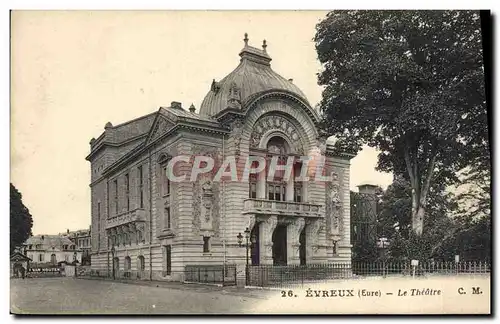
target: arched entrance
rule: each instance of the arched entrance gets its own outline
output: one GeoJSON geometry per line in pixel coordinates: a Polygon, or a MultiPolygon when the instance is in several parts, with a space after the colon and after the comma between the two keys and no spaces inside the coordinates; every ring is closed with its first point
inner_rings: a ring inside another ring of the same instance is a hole
{"type": "Polygon", "coordinates": [[[139,255],[137,259],[137,271],[138,269],[137,276],[138,278],[142,278],[143,277],[143,273],[145,269],[145,261],[144,256],[140,255],[139,255]]]}
{"type": "Polygon", "coordinates": [[[260,263],[260,251],[259,246],[260,242],[259,237],[259,230],[260,224],[256,223],[253,228],[250,234],[251,242],[251,248],[250,252],[251,258],[251,265],[259,265],[260,263]]]}
{"type": "Polygon", "coordinates": [[[300,246],[299,249],[299,253],[300,265],[306,265],[306,232],[305,227],[304,227],[300,234],[299,238],[299,242],[300,246]]]}
{"type": "Polygon", "coordinates": [[[124,275],[126,278],[130,277],[131,265],[131,258],[128,256],[126,256],[124,262],[124,275]]]}
{"type": "Polygon", "coordinates": [[[115,277],[118,277],[119,273],[119,259],[120,258],[116,257],[113,259],[113,263],[114,273],[115,277]]]}
{"type": "Polygon", "coordinates": [[[23,268],[23,265],[21,263],[17,262],[13,264],[13,275],[16,277],[20,277],[21,275],[21,268],[23,268]]]}
{"type": "Polygon", "coordinates": [[[58,264],[57,263],[56,255],[55,254],[51,254],[51,263],[54,265],[58,264]]]}
{"type": "Polygon", "coordinates": [[[273,233],[272,240],[273,244],[272,253],[273,261],[273,265],[287,265],[287,230],[286,225],[277,225],[273,233]]]}

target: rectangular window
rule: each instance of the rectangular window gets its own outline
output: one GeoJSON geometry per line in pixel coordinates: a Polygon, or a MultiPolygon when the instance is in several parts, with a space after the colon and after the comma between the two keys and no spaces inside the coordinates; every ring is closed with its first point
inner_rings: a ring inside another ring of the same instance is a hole
{"type": "Polygon", "coordinates": [[[139,179],[139,192],[140,208],[143,208],[144,206],[143,180],[143,167],[141,166],[138,167],[139,179]]]}
{"type": "Polygon", "coordinates": [[[166,223],[166,228],[169,229],[171,228],[171,219],[170,206],[168,203],[165,207],[164,211],[165,215],[164,215],[166,223]]]}
{"type": "Polygon", "coordinates": [[[251,182],[250,185],[249,190],[250,188],[249,197],[250,198],[256,198],[256,184],[255,182],[251,182]]]}
{"type": "Polygon", "coordinates": [[[297,202],[302,202],[302,184],[300,183],[295,182],[294,193],[294,201],[297,202]]]}
{"type": "Polygon", "coordinates": [[[166,248],[166,275],[171,275],[171,245],[167,245],[166,248]]]}
{"type": "Polygon", "coordinates": [[[44,256],[45,255],[41,254],[39,256],[39,261],[42,262],[44,261],[44,256]]]}
{"type": "Polygon", "coordinates": [[[267,184],[268,190],[268,198],[269,200],[280,201],[285,201],[286,199],[286,184],[282,183],[269,183],[267,184]]]}
{"type": "Polygon", "coordinates": [[[126,197],[126,207],[128,212],[130,209],[130,178],[128,173],[126,174],[125,175],[125,185],[126,189],[125,193],[126,197]]]}
{"type": "Polygon", "coordinates": [[[210,237],[205,237],[204,235],[203,240],[203,252],[206,253],[210,252],[210,237]]]}
{"type": "Polygon", "coordinates": [[[118,214],[118,184],[117,180],[115,180],[113,181],[114,187],[114,198],[115,210],[115,214],[118,214]]]}
{"type": "Polygon", "coordinates": [[[162,168],[162,175],[163,179],[162,183],[163,189],[163,195],[166,196],[170,194],[170,182],[167,173],[167,165],[163,165],[162,168]]]}
{"type": "Polygon", "coordinates": [[[274,200],[274,185],[270,184],[268,184],[268,199],[270,200],[274,200]]]}
{"type": "Polygon", "coordinates": [[[302,167],[302,163],[295,163],[293,173],[294,171],[294,201],[297,202],[301,202],[303,201],[302,194],[302,188],[303,182],[301,181],[297,181],[297,178],[300,178],[300,175],[302,167]]]}

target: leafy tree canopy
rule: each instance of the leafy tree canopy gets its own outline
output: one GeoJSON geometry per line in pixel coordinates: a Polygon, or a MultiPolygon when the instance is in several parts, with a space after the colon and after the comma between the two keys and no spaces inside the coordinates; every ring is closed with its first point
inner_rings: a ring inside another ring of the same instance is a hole
{"type": "Polygon", "coordinates": [[[479,13],[468,11],[336,11],[328,14],[326,18],[318,24],[315,39],[318,57],[324,68],[318,76],[319,84],[325,86],[320,106],[323,113],[323,129],[337,138],[336,150],[358,152],[365,143],[380,150],[378,169],[398,174],[405,173],[411,185],[412,230],[418,235],[422,235],[429,193],[434,182],[444,186],[458,182],[456,172],[467,166],[475,159],[481,159],[488,154],[488,135],[479,13]]]}
{"type": "Polygon", "coordinates": [[[20,192],[19,192],[11,182],[10,187],[10,253],[12,253],[16,247],[20,246],[23,243],[33,234],[31,230],[33,224],[32,217],[27,207],[23,204],[22,200],[22,196],[20,192]]]}

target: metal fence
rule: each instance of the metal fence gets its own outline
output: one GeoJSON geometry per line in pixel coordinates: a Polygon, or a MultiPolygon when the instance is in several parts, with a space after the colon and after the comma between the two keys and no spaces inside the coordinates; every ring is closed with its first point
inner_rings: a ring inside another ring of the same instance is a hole
{"type": "Polygon", "coordinates": [[[304,284],[317,283],[338,279],[361,279],[365,277],[412,276],[453,275],[490,273],[491,267],[490,262],[437,262],[433,261],[419,262],[417,266],[412,266],[410,261],[406,262],[382,262],[366,263],[362,262],[321,264],[274,266],[275,265],[256,265],[248,267],[248,281],[247,285],[251,286],[266,287],[280,287],[303,286],[304,284]]]}
{"type": "MultiPolygon", "coordinates": [[[[161,277],[168,277],[183,278],[183,281],[187,283],[193,283],[216,284],[227,286],[236,285],[236,265],[226,265],[225,273],[222,265],[186,265],[183,271],[161,271],[161,277]]],[[[149,271],[115,270],[114,275],[112,270],[108,271],[104,270],[90,270],[84,275],[94,278],[108,279],[113,278],[116,280],[138,280],[149,279],[149,271]]]]}
{"type": "Polygon", "coordinates": [[[236,265],[226,265],[224,270],[224,265],[186,265],[184,272],[184,281],[187,282],[206,283],[217,284],[221,284],[225,286],[236,285],[236,265]]]}

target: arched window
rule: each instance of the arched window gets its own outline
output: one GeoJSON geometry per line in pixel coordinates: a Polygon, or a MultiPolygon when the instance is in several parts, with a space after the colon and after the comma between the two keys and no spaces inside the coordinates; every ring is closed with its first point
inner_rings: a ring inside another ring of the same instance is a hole
{"type": "Polygon", "coordinates": [[[290,150],[287,143],[283,138],[278,136],[275,136],[270,139],[269,140],[267,144],[267,150],[270,154],[284,156],[288,154],[290,150]]]}
{"type": "Polygon", "coordinates": [[[55,254],[51,254],[51,262],[54,266],[57,262],[56,256],[55,254]]]}
{"type": "MultiPolygon", "coordinates": [[[[278,157],[278,165],[286,165],[287,161],[287,155],[289,151],[288,144],[282,137],[274,136],[269,140],[267,144],[268,158],[268,165],[266,165],[266,178],[269,174],[269,170],[271,159],[278,157]]],[[[273,174],[274,180],[267,182],[267,199],[272,200],[282,201],[286,200],[286,184],[284,180],[285,170],[276,170],[273,174]]]]}
{"type": "Polygon", "coordinates": [[[144,256],[140,255],[139,257],[138,255],[138,270],[140,271],[144,271],[145,269],[145,261],[144,256]]]}
{"type": "Polygon", "coordinates": [[[124,267],[125,271],[130,271],[131,267],[131,258],[128,256],[126,256],[125,259],[124,267]]]}

